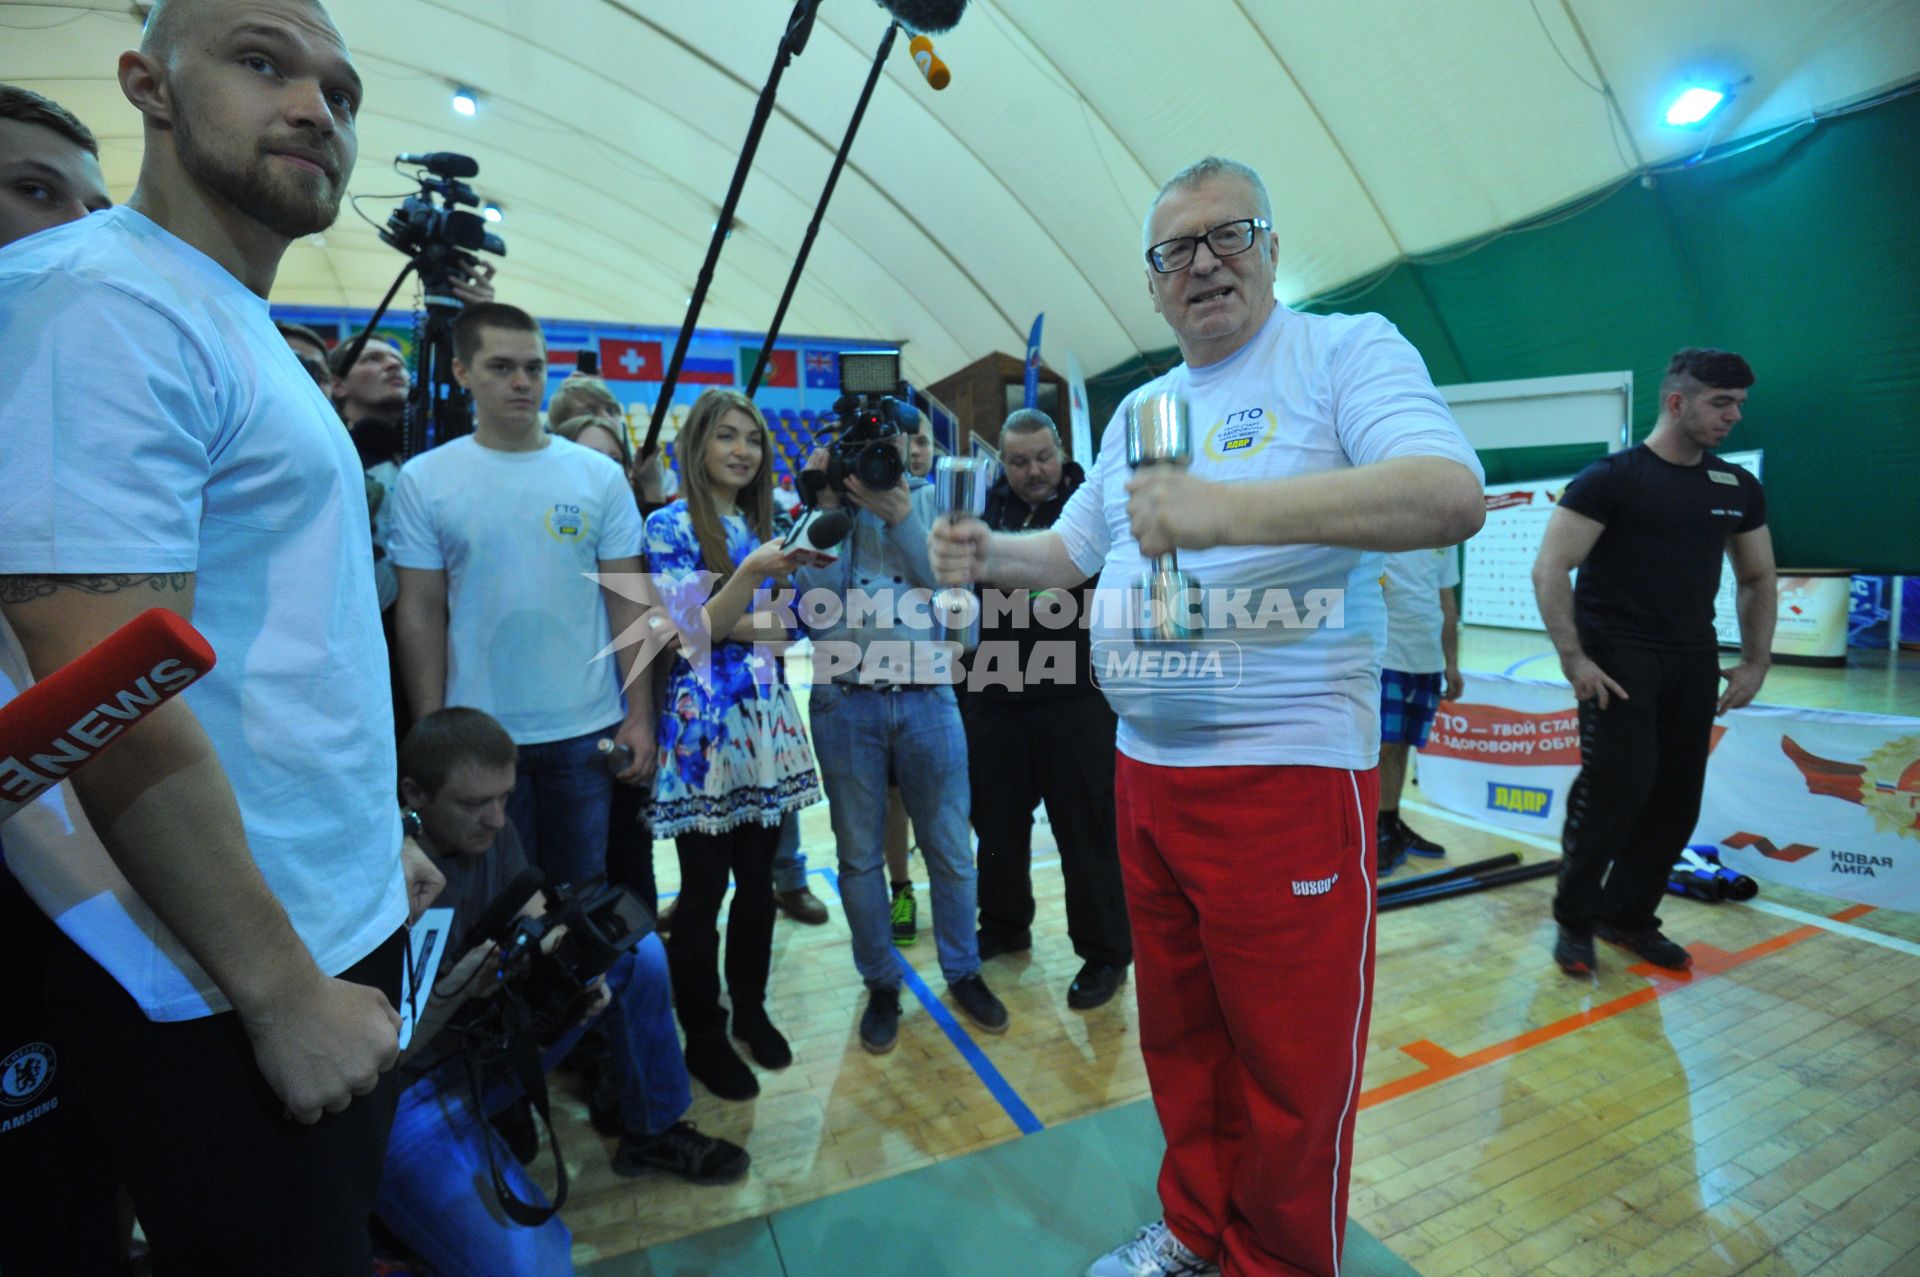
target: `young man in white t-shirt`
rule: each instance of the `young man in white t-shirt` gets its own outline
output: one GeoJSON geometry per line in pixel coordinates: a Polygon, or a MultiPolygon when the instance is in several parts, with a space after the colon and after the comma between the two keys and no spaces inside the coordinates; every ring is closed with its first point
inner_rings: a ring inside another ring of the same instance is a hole
{"type": "Polygon", "coordinates": [[[556,884],[578,884],[604,871],[613,775],[596,747],[607,737],[634,751],[616,779],[636,785],[651,775],[655,754],[650,683],[625,677],[637,648],[628,640],[607,660],[612,635],[628,636],[644,610],[623,592],[596,584],[594,573],[640,582],[643,528],[621,468],[606,456],[544,432],[539,411],[546,384],[547,356],[539,323],[524,311],[497,302],[465,309],[453,325],[454,375],[473,397],[476,433],[443,444],[407,462],[393,493],[393,533],[388,549],[400,579],[397,617],[402,681],[416,719],[450,704],[482,709],[503,724],[520,749],[517,784],[508,811],[530,859],[556,884]]]}
{"type": "Polygon", "coordinates": [[[1260,177],[1243,165],[1210,157],[1177,174],[1157,196],[1145,224],[1150,299],[1172,328],[1186,362],[1135,393],[1180,395],[1190,408],[1192,464],[1127,471],[1123,404],[1094,469],[1049,531],[990,534],[978,520],[941,520],[931,550],[941,580],[1045,589],[1100,574],[1094,623],[1094,667],[1118,713],[1117,822],[1135,952],[1142,1049],[1169,1148],[1158,1183],[1166,1216],[1091,1266],[1089,1277],[1336,1272],[1371,992],[1379,652],[1384,641],[1379,552],[1456,543],[1477,531],[1484,517],[1480,467],[1413,349],[1379,316],[1306,316],[1275,306],[1272,210],[1260,177]],[[1205,640],[1164,649],[1135,642],[1128,596],[1150,558],[1178,548],[1180,566],[1206,588],[1205,640]]]}
{"type": "Polygon", "coordinates": [[[1464,686],[1458,664],[1458,605],[1453,593],[1460,580],[1457,549],[1451,546],[1398,552],[1385,557],[1381,580],[1387,611],[1387,641],[1381,677],[1380,805],[1377,819],[1379,872],[1385,875],[1404,863],[1408,854],[1426,857],[1444,857],[1446,848],[1410,829],[1398,815],[1410,749],[1425,747],[1440,700],[1457,700],[1464,686]]]}
{"type": "Polygon", "coordinates": [[[149,607],[187,615],[215,648],[218,666],[63,784],[41,793],[5,826],[8,867],[61,932],[48,959],[48,998],[72,1047],[59,1058],[107,1142],[163,1270],[364,1273],[372,1257],[366,1229],[396,1092],[380,1075],[395,1059],[407,900],[391,783],[395,749],[380,675],[384,654],[364,540],[368,513],[358,464],[333,412],[272,325],[266,299],[287,245],[332,224],[355,160],[360,81],[325,10],[310,0],[164,2],[153,10],[139,51],[121,55],[119,85],[145,123],[142,173],[128,205],[25,238],[0,254],[0,403],[8,405],[0,482],[0,699],[61,667],[149,607]]]}

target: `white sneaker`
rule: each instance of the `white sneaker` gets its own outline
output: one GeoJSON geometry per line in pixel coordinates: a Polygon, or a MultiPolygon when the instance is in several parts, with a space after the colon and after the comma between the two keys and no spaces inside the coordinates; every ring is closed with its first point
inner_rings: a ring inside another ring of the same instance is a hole
{"type": "Polygon", "coordinates": [[[1163,1218],[1141,1228],[1133,1240],[1096,1260],[1086,1271],[1085,1277],[1206,1277],[1221,1273],[1218,1265],[1195,1254],[1172,1234],[1163,1218]]]}

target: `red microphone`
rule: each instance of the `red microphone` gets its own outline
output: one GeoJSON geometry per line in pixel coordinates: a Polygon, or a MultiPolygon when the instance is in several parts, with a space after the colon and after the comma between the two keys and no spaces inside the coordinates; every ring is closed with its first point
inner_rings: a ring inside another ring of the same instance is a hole
{"type": "Polygon", "coordinates": [[[132,725],[204,675],[215,663],[215,653],[204,637],[177,613],[156,607],[141,614],[70,663],[32,685],[0,708],[0,824],[97,756],[132,725]]]}

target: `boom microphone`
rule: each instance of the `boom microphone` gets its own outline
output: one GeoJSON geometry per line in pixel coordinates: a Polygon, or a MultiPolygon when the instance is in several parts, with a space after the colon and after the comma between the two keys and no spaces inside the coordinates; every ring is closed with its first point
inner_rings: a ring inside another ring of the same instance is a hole
{"type": "Polygon", "coordinates": [[[899,23],[916,33],[941,33],[950,30],[958,24],[966,6],[966,0],[877,0],[899,23]]]}
{"type": "Polygon", "coordinates": [[[914,62],[932,88],[937,91],[942,90],[950,83],[950,72],[946,65],[934,52],[932,42],[926,35],[915,35],[908,45],[914,62]]]}
{"type": "Polygon", "coordinates": [[[474,158],[456,153],[436,152],[432,153],[402,153],[396,157],[396,163],[424,167],[443,177],[460,179],[476,177],[480,167],[474,158]]]}
{"type": "Polygon", "coordinates": [[[99,755],[131,726],[204,675],[215,663],[215,653],[202,635],[177,613],[157,607],[141,614],[76,659],[26,689],[0,709],[0,824],[99,755]]]}

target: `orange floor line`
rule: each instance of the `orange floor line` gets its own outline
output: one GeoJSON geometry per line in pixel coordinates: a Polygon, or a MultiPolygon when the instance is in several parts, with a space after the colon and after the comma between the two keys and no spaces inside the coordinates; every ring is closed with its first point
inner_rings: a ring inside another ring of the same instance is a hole
{"type": "MultiPolygon", "coordinates": [[[[1400,1051],[1424,1066],[1420,1071],[1361,1092],[1360,1107],[1365,1109],[1420,1090],[1567,1035],[1633,1009],[1704,978],[1714,977],[1823,933],[1819,926],[1800,926],[1731,954],[1706,944],[1693,947],[1694,969],[1683,973],[1670,972],[1641,962],[1628,970],[1651,981],[1644,987],[1465,1055],[1457,1055],[1425,1038],[1402,1046],[1400,1051]]],[[[1831,916],[1837,921],[1848,921],[1873,911],[1873,906],[1854,905],[1831,916]]]]}

